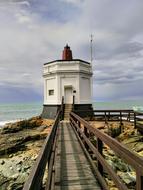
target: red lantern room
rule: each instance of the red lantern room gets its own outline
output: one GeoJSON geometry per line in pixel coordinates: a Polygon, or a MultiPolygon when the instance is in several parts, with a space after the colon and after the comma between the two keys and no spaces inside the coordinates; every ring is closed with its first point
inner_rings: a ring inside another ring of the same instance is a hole
{"type": "Polygon", "coordinates": [[[72,59],[72,50],[71,52],[69,45],[68,47],[68,43],[64,48],[62,56],[62,60],[64,60],[71,61],[72,59]]]}

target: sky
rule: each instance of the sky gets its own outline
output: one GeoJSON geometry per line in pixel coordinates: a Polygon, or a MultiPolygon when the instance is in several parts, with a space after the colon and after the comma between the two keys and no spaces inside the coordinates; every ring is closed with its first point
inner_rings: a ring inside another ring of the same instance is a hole
{"type": "Polygon", "coordinates": [[[85,60],[90,62],[90,35],[93,34],[93,101],[100,101],[137,100],[143,100],[143,35],[143,0],[65,0],[0,0],[0,102],[19,102],[38,101],[43,100],[43,80],[42,76],[43,68],[43,63],[61,58],[63,48],[68,43],[72,49],[73,57],[85,60]]]}

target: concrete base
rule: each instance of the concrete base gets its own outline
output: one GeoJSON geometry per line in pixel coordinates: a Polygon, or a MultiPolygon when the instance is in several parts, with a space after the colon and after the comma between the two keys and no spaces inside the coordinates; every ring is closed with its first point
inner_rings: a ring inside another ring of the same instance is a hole
{"type": "Polygon", "coordinates": [[[43,105],[43,111],[41,116],[43,117],[41,118],[51,119],[55,119],[57,113],[61,106],[62,105],[43,105]]]}
{"type": "MultiPolygon", "coordinates": [[[[80,116],[82,117],[93,116],[93,112],[92,114],[93,109],[92,104],[75,104],[74,107],[74,112],[80,116]]],[[[43,105],[43,111],[41,116],[43,117],[41,118],[54,119],[55,119],[57,113],[60,108],[61,105],[43,105]]]]}

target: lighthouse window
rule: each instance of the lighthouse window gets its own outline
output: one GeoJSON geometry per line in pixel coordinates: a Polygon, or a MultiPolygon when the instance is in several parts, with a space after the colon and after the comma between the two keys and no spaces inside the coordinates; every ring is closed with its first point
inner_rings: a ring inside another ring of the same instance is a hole
{"type": "Polygon", "coordinates": [[[49,90],[49,96],[54,95],[54,90],[49,90]]]}

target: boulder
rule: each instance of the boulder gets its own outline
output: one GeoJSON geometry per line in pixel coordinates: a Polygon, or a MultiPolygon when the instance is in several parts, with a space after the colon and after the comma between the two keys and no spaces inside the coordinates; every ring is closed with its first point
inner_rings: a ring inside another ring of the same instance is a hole
{"type": "Polygon", "coordinates": [[[4,165],[5,163],[4,159],[3,161],[2,159],[0,162],[1,165],[4,165]]]}
{"type": "Polygon", "coordinates": [[[135,187],[136,182],[136,178],[135,173],[131,172],[122,172],[118,171],[117,173],[119,177],[123,180],[128,187],[129,188],[135,187]]]}

